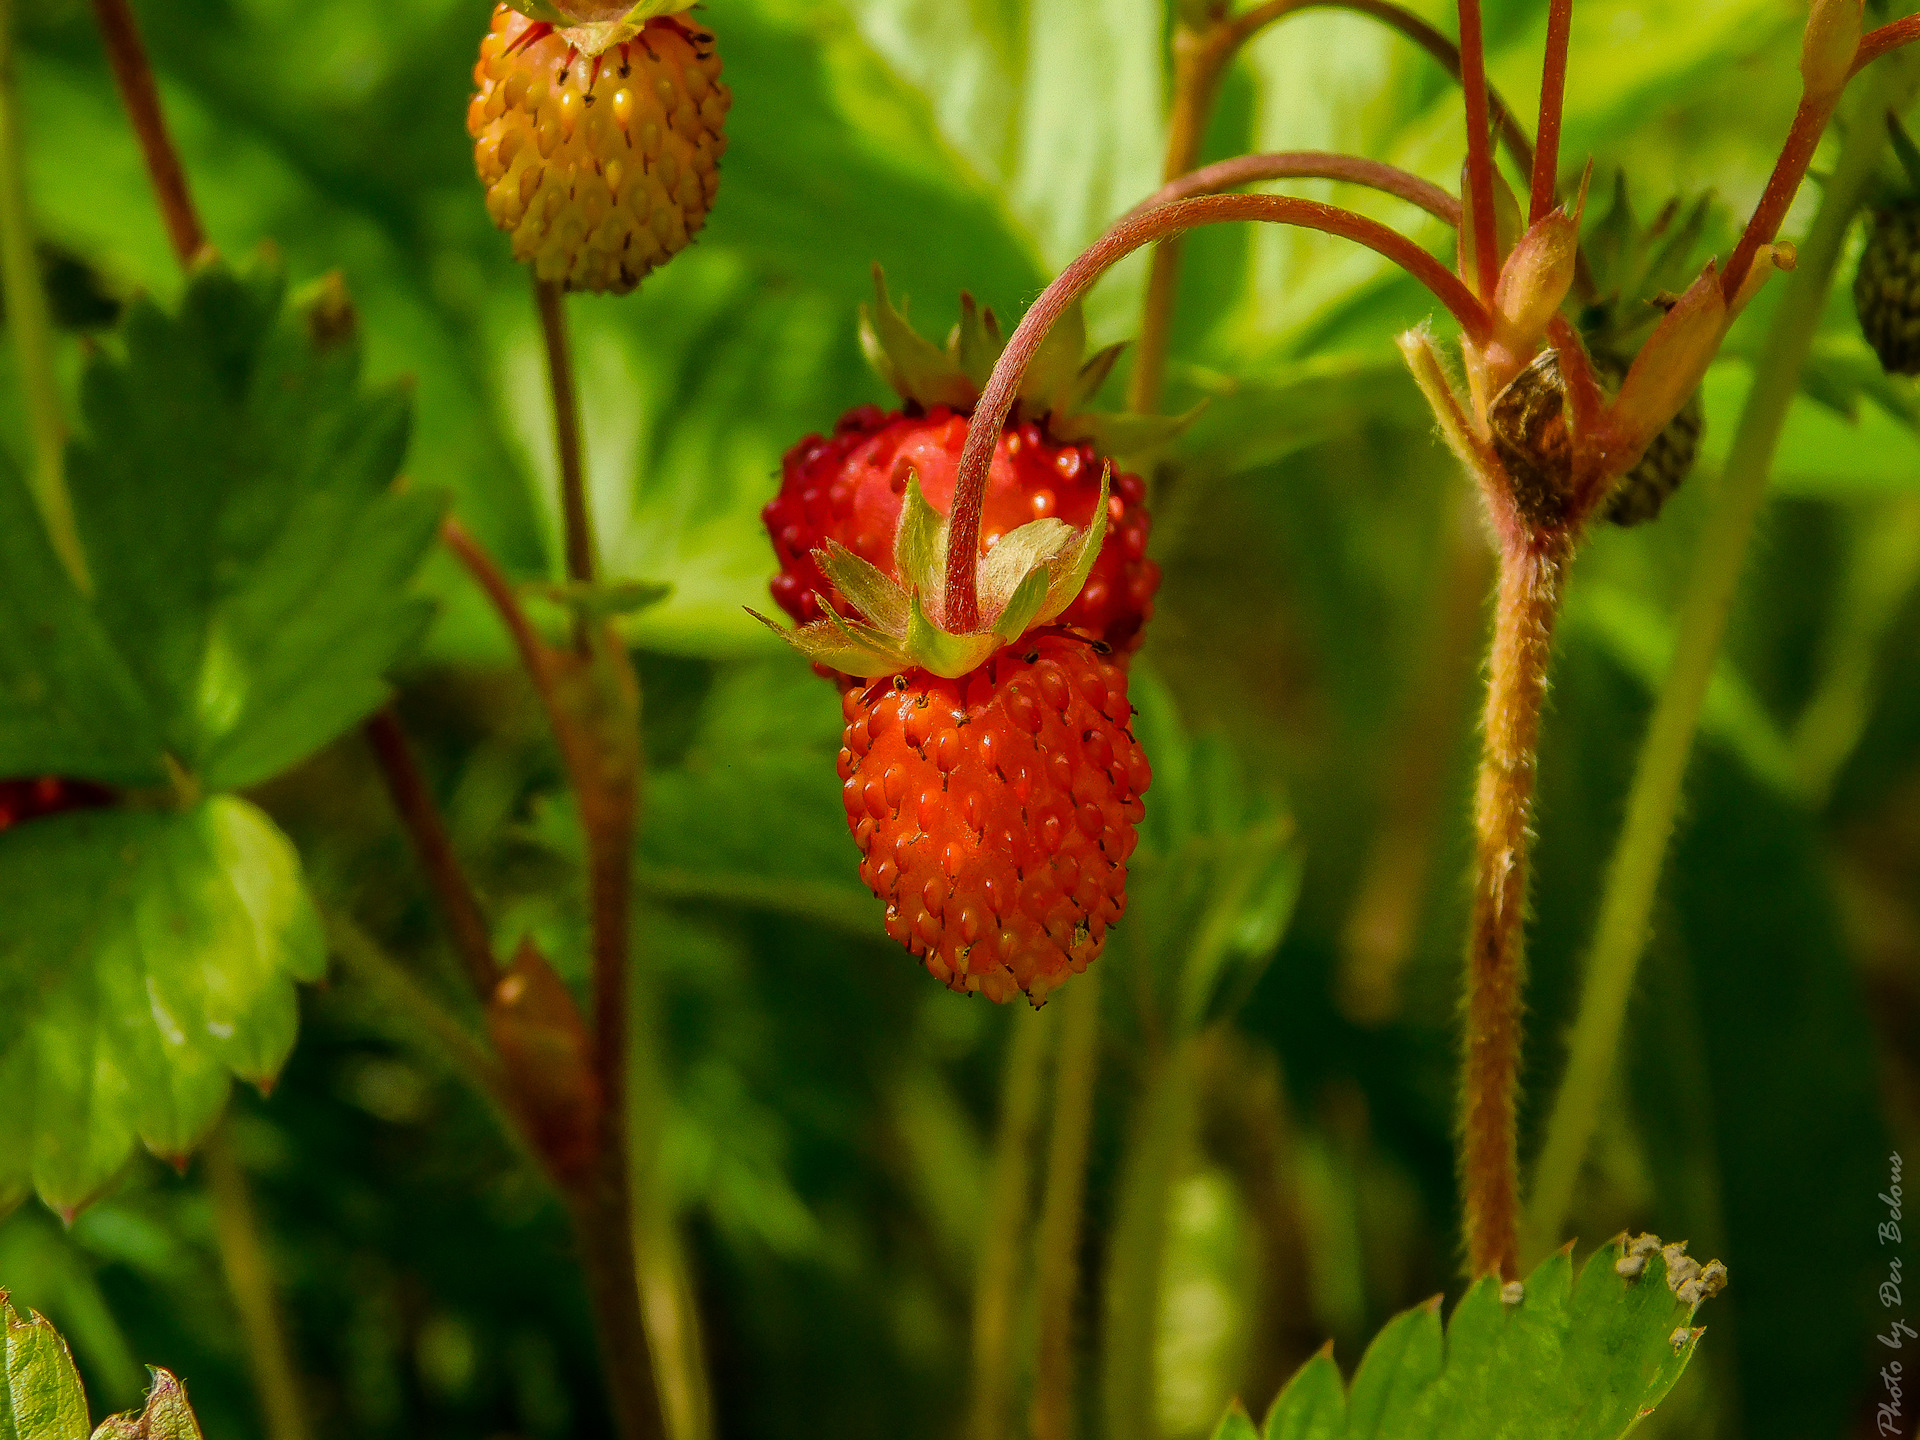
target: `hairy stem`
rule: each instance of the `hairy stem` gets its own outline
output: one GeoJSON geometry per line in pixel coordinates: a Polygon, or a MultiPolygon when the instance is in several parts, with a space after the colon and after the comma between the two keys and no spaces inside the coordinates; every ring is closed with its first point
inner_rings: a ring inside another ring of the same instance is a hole
{"type": "Polygon", "coordinates": [[[1558,164],[1571,24],[1572,0],[1550,0],[1535,153],[1531,171],[1529,221],[1534,224],[1550,213],[1556,203],[1558,164]]]}
{"type": "Polygon", "coordinates": [[[1006,1440],[1014,1376],[1013,1336],[1023,1259],[1028,1241],[1032,1153],[1039,1127],[1043,1072],[1057,1008],[1032,1015],[1014,1012],[1001,1094],[986,1225],[976,1278],[972,1326],[972,1383],[968,1432],[973,1440],[1006,1440]]]}
{"type": "Polygon", "coordinates": [[[1475,872],[1467,965],[1461,1096],[1463,1210],[1470,1276],[1496,1272],[1506,1279],[1517,1278],[1519,1210],[1516,1119],[1521,1050],[1525,915],[1538,739],[1556,616],[1570,547],[1562,538],[1511,541],[1503,545],[1483,728],[1483,752],[1474,800],[1475,872]]]}
{"type": "MultiPolygon", "coordinates": [[[[1300,178],[1335,180],[1365,186],[1407,201],[1450,226],[1459,226],[1461,202],[1440,186],[1384,162],[1334,152],[1302,151],[1248,154],[1187,172],[1167,183],[1127,214],[1134,217],[1156,207],[1197,196],[1220,193],[1261,181],[1300,178]]],[[[1164,253],[1169,240],[1155,254],[1164,253]]]]}
{"type": "Polygon", "coordinates": [[[312,1429],[273,1276],[244,1171],[234,1152],[228,1125],[221,1126],[201,1149],[223,1270],[241,1322],[251,1373],[264,1416],[266,1440],[310,1440],[312,1429]]]}
{"type": "Polygon", "coordinates": [[[66,419],[54,367],[54,339],[36,249],[25,178],[24,138],[21,127],[15,69],[14,0],[0,0],[0,287],[29,418],[32,443],[31,490],[56,556],[83,595],[91,592],[90,576],[75,522],[64,469],[66,419]]]}
{"type": "Polygon", "coordinates": [[[492,949],[490,931],[473,891],[455,855],[449,835],[398,720],[390,708],[377,712],[363,727],[390,796],[440,908],[443,922],[481,1003],[490,1001],[502,975],[492,949]]]}
{"type": "Polygon", "coordinates": [[[1339,207],[1293,197],[1257,194],[1208,196],[1186,200],[1124,218],[1064,269],[1024,316],[1007,345],[975,409],[959,464],[951,513],[944,620],[947,629],[967,633],[980,625],[976,573],[986,481],[994,446],[1012,406],[1027,366],[1057,319],[1114,264],[1142,246],[1204,225],[1245,220],[1294,225],[1352,239],[1396,262],[1427,286],[1475,338],[1485,335],[1488,314],[1459,278],[1419,246],[1389,227],[1339,207]]]}
{"type": "Polygon", "coordinates": [[[93,0],[93,9],[119,93],[144,154],[147,167],[175,254],[183,267],[190,265],[208,245],[207,237],[193,201],[187,178],[167,126],[147,54],[128,0],[93,0]]]}
{"type": "Polygon", "coordinates": [[[563,516],[565,563],[570,581],[591,583],[597,572],[595,544],[586,490],[580,411],[576,379],[565,313],[565,290],[560,283],[534,279],[534,287],[548,365],[563,516]]]}
{"type": "Polygon", "coordinates": [[[1479,0],[1458,0],[1462,85],[1466,121],[1467,189],[1463,199],[1474,218],[1475,253],[1473,257],[1479,295],[1491,301],[1500,269],[1494,203],[1494,173],[1489,124],[1487,82],[1479,0]]]}
{"type": "MultiPolygon", "coordinates": [[[[1416,14],[1387,0],[1271,0],[1239,15],[1223,17],[1204,32],[1180,26],[1174,36],[1175,83],[1162,178],[1170,183],[1189,173],[1197,163],[1222,77],[1241,48],[1266,26],[1307,9],[1337,8],[1366,15],[1392,28],[1433,56],[1457,81],[1462,73],[1460,49],[1416,14]]],[[[1137,412],[1152,411],[1161,401],[1181,264],[1181,240],[1177,236],[1164,241],[1154,250],[1135,361],[1129,386],[1128,407],[1137,412]]],[[[1533,168],[1533,148],[1508,106],[1493,91],[1488,93],[1501,139],[1521,169],[1533,168]]],[[[1257,179],[1283,176],[1249,176],[1244,180],[1208,186],[1186,194],[1204,193],[1257,179]]],[[[1348,174],[1330,174],[1313,178],[1357,179],[1348,174]]]]}
{"type": "Polygon", "coordinates": [[[1079,1251],[1089,1137],[1098,1064],[1100,969],[1094,968],[1077,977],[1060,1000],[1063,1011],[1049,1139],[1046,1184],[1038,1230],[1037,1314],[1038,1336],[1031,1427],[1034,1440],[1067,1440],[1074,1430],[1074,1309],[1079,1287],[1079,1251]]]}
{"type": "Polygon", "coordinates": [[[1542,1254],[1557,1244],[1602,1107],[1675,820],[1685,771],[1782,430],[1812,345],[1851,220],[1873,175],[1887,133],[1876,119],[1905,88],[1899,76],[1889,73],[1866,85],[1831,178],[1765,340],[1691,572],[1692,580],[1678,620],[1675,653],[1639,755],[1624,822],[1610,860],[1566,1069],[1555,1100],[1535,1175],[1528,1217],[1529,1253],[1542,1254]]]}

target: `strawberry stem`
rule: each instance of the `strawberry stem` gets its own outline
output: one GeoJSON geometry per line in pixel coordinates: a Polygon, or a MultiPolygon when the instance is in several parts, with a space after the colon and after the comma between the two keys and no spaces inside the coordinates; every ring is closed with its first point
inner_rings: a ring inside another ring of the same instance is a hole
{"type": "MultiPolygon", "coordinates": [[[[1159,206],[1201,195],[1220,193],[1258,182],[1282,179],[1325,179],[1362,185],[1406,201],[1456,229],[1461,219],[1461,202],[1442,187],[1396,167],[1366,158],[1331,152],[1305,151],[1246,155],[1193,170],[1169,182],[1127,214],[1137,215],[1159,206]]],[[[1162,241],[1162,251],[1173,241],[1162,241]]]]}
{"type": "Polygon", "coordinates": [[[1503,543],[1475,807],[1476,861],[1467,973],[1462,1066],[1462,1189],[1469,1272],[1474,1278],[1497,1271],[1503,1279],[1517,1279],[1519,1202],[1516,1117],[1521,1048],[1521,1001],[1524,977],[1524,927],[1540,715],[1546,691],[1551,642],[1570,545],[1565,535],[1535,535],[1503,543]]]}
{"type": "Polygon", "coordinates": [[[1550,0],[1535,154],[1531,168],[1529,223],[1536,223],[1552,211],[1556,200],[1558,161],[1562,125],[1571,22],[1572,0],[1550,0]]]}
{"type": "Polygon", "coordinates": [[[149,59],[127,0],[93,0],[93,9],[120,96],[140,144],[176,257],[183,267],[190,265],[208,243],[178,154],[165,121],[149,59]]]}
{"type": "Polygon", "coordinates": [[[1920,15],[1911,15],[1890,22],[1875,29],[1863,37],[1858,47],[1849,72],[1849,79],[1867,65],[1896,49],[1920,38],[1920,15]]]}
{"type": "Polygon", "coordinates": [[[1822,134],[1839,98],[1838,94],[1824,96],[1802,95],[1787,138],[1765,189],[1722,275],[1721,294],[1730,303],[1738,292],[1760,247],[1774,238],[1810,164],[1822,134]]]}
{"type": "Polygon", "coordinates": [[[1298,198],[1258,194],[1204,196],[1127,216],[1066,267],[1028,311],[1006,346],[975,408],[959,464],[950,519],[944,627],[961,635],[980,628],[976,574],[986,484],[994,446],[1011,411],[1023,374],[1053,325],[1113,264],[1144,245],[1206,225],[1246,220],[1293,225],[1351,239],[1390,259],[1423,283],[1475,338],[1485,337],[1490,323],[1486,310],[1455,274],[1415,243],[1383,224],[1335,206],[1298,198]]]}
{"type": "Polygon", "coordinates": [[[576,583],[591,583],[597,572],[591,514],[587,505],[579,401],[565,313],[565,289],[560,283],[535,278],[534,288],[548,363],[563,514],[565,559],[568,578],[576,583]]]}
{"type": "Polygon", "coordinates": [[[1467,189],[1464,200],[1474,218],[1475,253],[1473,258],[1478,294],[1490,303],[1497,282],[1500,265],[1494,202],[1494,179],[1481,15],[1479,0],[1458,0],[1461,70],[1467,132],[1467,189]]]}

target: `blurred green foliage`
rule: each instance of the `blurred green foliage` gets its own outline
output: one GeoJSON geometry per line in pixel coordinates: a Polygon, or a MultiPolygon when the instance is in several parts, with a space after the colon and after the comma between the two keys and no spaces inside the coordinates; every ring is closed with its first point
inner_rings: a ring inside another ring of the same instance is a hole
{"type": "MultiPolygon", "coordinates": [[[[1035,1017],[946,995],[883,937],[836,799],[837,702],[748,620],[772,564],[757,517],[787,446],[882,392],[861,361],[853,320],[875,259],[936,332],[966,288],[1007,316],[1159,176],[1168,17],[1160,0],[714,0],[708,11],[735,95],[722,192],[701,241],[629,301],[573,304],[596,519],[611,571],[674,588],[630,622],[647,698],[641,1074],[706,1358],[717,1435],[957,1435],[1000,1067],[1011,1029],[1035,1017]]],[[[1349,1368],[1386,1318],[1456,1283],[1451,1074],[1484,577],[1471,510],[1391,345],[1432,304],[1373,257],[1317,235],[1214,229],[1189,240],[1169,404],[1214,403],[1156,470],[1154,550],[1167,576],[1136,686],[1156,770],[1134,902],[1110,954],[1081,1306],[1087,1415],[1098,1413],[1102,1266],[1138,1203],[1138,1136],[1176,1053],[1192,1100],[1155,1183],[1169,1244],[1155,1312],[1159,1434],[1204,1434],[1235,1392],[1256,1412],[1328,1335],[1349,1368]]],[[[1870,1405],[1887,1153],[1920,1149],[1920,415],[1912,387],[1874,371],[1839,285],[1782,447],[1769,512],[1714,693],[1615,1095],[1575,1222],[1588,1244],[1630,1227],[1683,1236],[1733,1269],[1698,1359],[1649,1429],[1722,1439],[1842,1435],[1870,1405]]],[[[412,377],[412,493],[438,494],[520,579],[558,579],[557,507],[538,334],[524,279],[485,217],[461,120],[486,7],[477,0],[140,0],[139,12],[208,229],[229,257],[274,244],[294,285],[342,271],[375,383],[412,377]]],[[[606,1433],[587,1317],[559,1206],[409,1019],[352,977],[304,993],[299,1042],[270,1100],[237,1096],[226,1139],[250,1180],[317,1429],[364,1436],[562,1436],[606,1433]]],[[[1543,753],[1528,1045],[1530,1124],[1544,1118],[1605,863],[1697,532],[1773,300],[1762,296],[1708,379],[1705,463],[1655,527],[1598,534],[1576,565],[1543,753]]],[[[97,1405],[136,1406],[148,1360],[188,1377],[209,1440],[263,1433],[205,1177],[140,1159],[68,1231],[30,1205],[0,1224],[0,1283],[64,1328],[97,1405]]],[[[1723,250],[1764,180],[1796,97],[1797,13],[1770,0],[1583,0],[1576,13],[1565,155],[1626,168],[1643,211],[1675,191],[1716,193],[1707,242],[1723,250]]],[[[505,945],[530,932],[570,976],[583,966],[575,854],[557,760],[492,615],[439,555],[419,582],[438,618],[400,673],[400,709],[505,945]]],[[[174,309],[183,288],[80,0],[46,0],[23,19],[22,86],[37,223],[109,302],[144,290],[174,309]]],[[[1458,97],[1429,60],[1358,16],[1311,11],[1257,39],[1230,75],[1206,150],[1347,148],[1457,181],[1458,97]]],[[[459,977],[364,749],[350,735],[248,797],[295,842],[319,907],[352,917],[458,1006],[459,977]]],[[[1489,0],[1492,79],[1530,114],[1544,7],[1489,0]]],[[[1132,333],[1145,270],[1129,263],[1089,304],[1096,344],[1132,333]]],[[[1379,197],[1313,183],[1324,194],[1443,243],[1440,228],[1379,197]]],[[[119,500],[174,479],[159,462],[115,473],[119,500]]],[[[25,457],[10,367],[0,440],[25,457]]],[[[82,340],[61,352],[77,398],[82,340]]]]}

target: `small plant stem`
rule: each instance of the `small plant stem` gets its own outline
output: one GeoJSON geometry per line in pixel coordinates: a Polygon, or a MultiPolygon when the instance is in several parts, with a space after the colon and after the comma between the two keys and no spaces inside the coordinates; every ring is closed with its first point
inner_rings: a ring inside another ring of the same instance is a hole
{"type": "Polygon", "coordinates": [[[1609,865],[1564,1076],[1556,1096],[1534,1178],[1528,1218],[1529,1254],[1543,1254],[1557,1244],[1604,1101],[1677,812],[1685,771],[1779,440],[1818,326],[1851,221],[1870,183],[1887,132],[1876,120],[1908,83],[1892,72],[1866,86],[1798,261],[1767,333],[1693,566],[1691,583],[1681,611],[1673,660],[1640,751],[1624,820],[1609,865]]]}
{"type": "Polygon", "coordinates": [[[1458,0],[1462,86],[1466,119],[1467,189],[1463,199],[1474,219],[1475,252],[1474,257],[1478,295],[1489,300],[1493,296],[1500,266],[1494,205],[1494,178],[1481,14],[1479,0],[1458,0]]]}
{"type": "MultiPolygon", "coordinates": [[[[1269,24],[1309,9],[1343,9],[1374,18],[1405,36],[1433,56],[1457,81],[1462,73],[1460,49],[1416,14],[1387,0],[1272,0],[1241,14],[1224,16],[1202,31],[1179,25],[1174,34],[1175,81],[1163,176],[1170,183],[1189,173],[1197,163],[1223,75],[1243,46],[1269,24]]],[[[1177,297],[1182,242],[1177,237],[1161,242],[1154,254],[1146,295],[1136,359],[1129,385],[1128,407],[1137,412],[1151,411],[1159,404],[1164,387],[1165,367],[1177,297]]],[[[1532,169],[1533,149],[1508,106],[1489,91],[1501,137],[1522,169],[1532,169]]],[[[1347,179],[1354,177],[1336,174],[1316,178],[1347,179]]]]}
{"type": "Polygon", "coordinates": [[[565,292],[562,284],[537,279],[533,281],[548,365],[563,516],[565,562],[568,579],[578,583],[592,583],[597,572],[595,543],[586,492],[580,411],[576,379],[565,312],[565,292]]]}
{"type": "Polygon", "coordinates": [[[1060,1002],[1063,1010],[1048,1149],[1046,1182],[1038,1230],[1037,1292],[1038,1336],[1031,1424],[1033,1440],[1067,1440],[1074,1430],[1074,1310],[1079,1288],[1079,1248],[1094,1093],[1098,1064],[1100,970],[1091,968],[1067,986],[1060,1002]]]}
{"type": "Polygon", "coordinates": [[[1573,0],[1550,0],[1535,155],[1531,169],[1529,220],[1536,223],[1550,213],[1556,203],[1558,166],[1573,0]]]}
{"type": "Polygon", "coordinates": [[[1920,15],[1909,15],[1880,26],[1863,37],[1855,55],[1848,78],[1858,74],[1865,67],[1893,50],[1920,38],[1920,15]]]}
{"type": "MultiPolygon", "coordinates": [[[[1370,159],[1331,152],[1305,151],[1261,153],[1237,157],[1190,171],[1170,181],[1127,214],[1134,217],[1156,207],[1197,196],[1220,193],[1261,181],[1302,178],[1335,180],[1365,186],[1407,201],[1450,226],[1459,226],[1461,202],[1441,187],[1396,167],[1370,159]]],[[[1163,242],[1157,256],[1172,242],[1163,242]]]]}
{"type": "Polygon", "coordinates": [[[977,1270],[972,1323],[972,1379],[968,1433],[972,1440],[1006,1440],[1014,1376],[1013,1332],[1022,1271],[1021,1259],[1028,1246],[1032,1151],[1038,1134],[1045,1060],[1060,1006],[1032,1014],[1014,1012],[1002,1086],[985,1232],[977,1270]]]}
{"type": "Polygon", "coordinates": [[[271,1268],[252,1201],[248,1180],[233,1149],[228,1125],[222,1125],[202,1147],[208,1196],[211,1202],[221,1262],[240,1319],[252,1376],[264,1416],[266,1440],[309,1440],[313,1433],[271,1268]]]}
{"type": "Polygon", "coordinates": [[[82,595],[91,593],[90,576],[75,522],[64,470],[66,421],[55,371],[53,334],[36,249],[26,185],[24,143],[17,90],[13,0],[0,0],[0,287],[29,418],[33,453],[31,489],[54,551],[82,595]]]}
{"type": "Polygon", "coordinates": [[[454,852],[447,830],[398,720],[390,708],[379,711],[363,727],[393,803],[440,908],[442,918],[477,995],[483,1004],[491,999],[501,977],[486,920],[454,852]]]}
{"type": "Polygon", "coordinates": [[[1772,241],[1799,187],[1839,97],[1837,93],[1830,96],[1803,95],[1785,143],[1760,200],[1730,258],[1721,282],[1722,295],[1731,302],[1745,278],[1760,246],[1772,241]]]}
{"type": "Polygon", "coordinates": [[[951,515],[944,622],[948,629],[963,633],[979,627],[979,610],[975,575],[988,465],[1027,366],[1059,316],[1115,263],[1142,246],[1204,225],[1246,220],[1293,225],[1349,238],[1393,260],[1426,285],[1472,336],[1485,336],[1488,313],[1457,276],[1415,243],[1385,225],[1335,206],[1293,197],[1253,194],[1200,196],[1122,219],[1062,271],[1030,308],[1012,335],[978,402],[959,463],[951,515]]]}
{"type": "Polygon", "coordinates": [[[175,254],[183,267],[190,266],[207,246],[207,237],[193,201],[187,178],[167,127],[147,54],[128,0],[93,0],[93,9],[119,93],[140,144],[175,254]]]}
{"type": "Polygon", "coordinates": [[[442,524],[441,539],[485,594],[505,626],[551,720],[555,719],[558,706],[553,696],[551,652],[526,613],[515,588],[493,557],[456,519],[449,517],[442,524]]]}
{"type": "Polygon", "coordinates": [[[1503,544],[1483,727],[1483,753],[1475,795],[1475,875],[1467,966],[1461,1095],[1463,1209],[1470,1276],[1498,1272],[1504,1280],[1517,1278],[1519,1209],[1516,1119],[1520,1064],[1525,917],[1538,739],[1555,623],[1570,546],[1565,537],[1514,538],[1503,544]]]}

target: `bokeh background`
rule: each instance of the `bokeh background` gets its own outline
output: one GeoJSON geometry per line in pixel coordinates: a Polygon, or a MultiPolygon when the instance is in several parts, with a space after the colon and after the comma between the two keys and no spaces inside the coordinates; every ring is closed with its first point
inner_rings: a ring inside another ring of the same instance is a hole
{"type": "MultiPolygon", "coordinates": [[[[612,569],[675,587],[637,621],[649,764],[640,945],[660,1294],[697,1325],[709,1382],[683,1437],[956,1436],[963,1423],[973,1269],[994,1222],[985,1200],[1004,1058],[1027,1013],[948,996],[883,937],[839,812],[836,698],[746,618],[772,567],[758,519],[787,446],[883,391],[861,362],[854,321],[875,259],[930,333],[952,323],[963,287],[1009,317],[1160,173],[1170,19],[1161,0],[710,0],[734,101],[720,200],[700,242],[628,300],[574,302],[594,503],[612,569]]],[[[1232,1394],[1258,1409],[1325,1337],[1348,1366],[1388,1314],[1459,1284],[1450,1133],[1468,786],[1488,565],[1472,508],[1392,347],[1432,303],[1371,256],[1320,236],[1213,230],[1190,241],[1169,402],[1213,401],[1154,475],[1161,606],[1134,682],[1157,775],[1130,917],[1110,951],[1079,1317],[1087,1433],[1174,1439],[1206,1432],[1232,1394]],[[1141,1193],[1164,1222],[1164,1257],[1145,1339],[1109,1322],[1111,1258],[1137,1246],[1141,1193]],[[1146,1347],[1158,1392],[1130,1411],[1118,1368],[1146,1347]]],[[[1733,1271],[1692,1370],[1650,1430],[1725,1439],[1870,1433],[1881,1188],[1891,1150],[1920,1157],[1920,412],[1910,384],[1880,380],[1845,299],[1848,259],[1793,414],[1700,745],[1622,1060],[1574,1223],[1587,1245],[1629,1226],[1683,1238],[1733,1271]]],[[[587,1317],[559,1205],[400,1010],[344,972],[303,998],[300,1046],[272,1098],[241,1093],[215,1150],[180,1174],[145,1158],[69,1228],[34,1204],[0,1222],[0,1282],[67,1332],[98,1408],[136,1403],[149,1361],[186,1376],[210,1440],[265,1434],[232,1273],[235,1205],[257,1217],[316,1434],[552,1439],[606,1433],[587,1317]]],[[[229,255],[277,245],[296,281],[341,269],[361,311],[373,375],[416,377],[412,482],[452,491],[460,518],[523,578],[554,572],[556,507],[541,357],[527,282],[485,216],[462,121],[486,5],[469,0],[143,0],[137,7],[209,230],[229,255]]],[[[1597,535],[1576,566],[1546,729],[1531,954],[1528,1145],[1558,1069],[1603,871],[1704,511],[1774,295],[1761,298],[1707,381],[1707,457],[1657,526],[1597,535]]],[[[1677,193],[1716,196],[1708,243],[1725,251],[1793,112],[1801,6],[1790,0],[1583,0],[1577,11],[1564,154],[1627,172],[1643,216],[1677,193]]],[[[422,578],[442,609],[399,700],[504,938],[533,932],[562,964],[578,960],[580,922],[557,761],[493,621],[448,562],[422,578]]],[[[20,71],[37,223],[59,250],[69,364],[135,288],[171,297],[180,284],[84,3],[23,5],[20,71]]],[[[1230,75],[1206,150],[1349,148],[1455,184],[1462,140],[1456,91],[1429,59],[1361,17],[1312,11],[1256,40],[1230,75]]],[[[363,744],[352,736],[256,796],[298,840],[316,893],[458,1002],[453,967],[363,744]]],[[[1531,114],[1545,6],[1490,0],[1491,71],[1516,110],[1531,114]]],[[[1144,270],[1127,265],[1091,301],[1096,342],[1133,333],[1144,270]]],[[[1301,184],[1406,227],[1438,249],[1440,227],[1378,197],[1301,184]]],[[[1451,5],[1414,6],[1450,32],[1451,5]]]]}

